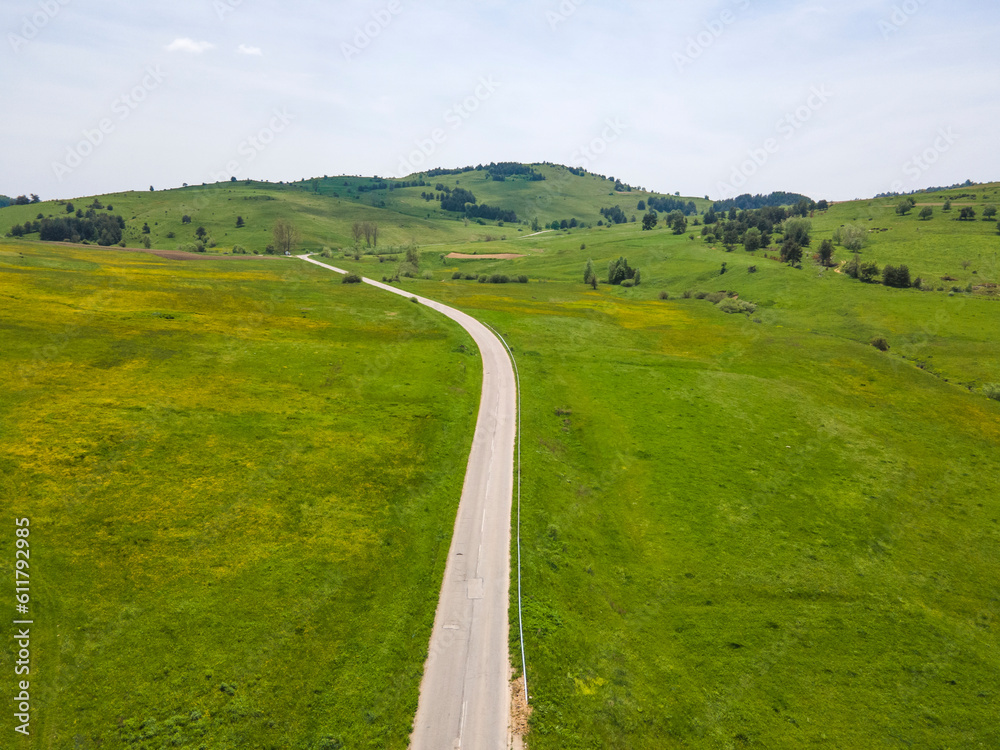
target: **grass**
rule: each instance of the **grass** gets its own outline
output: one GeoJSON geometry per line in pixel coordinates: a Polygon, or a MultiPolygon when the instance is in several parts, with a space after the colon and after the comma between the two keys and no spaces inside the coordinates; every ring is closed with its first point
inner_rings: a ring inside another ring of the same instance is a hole
{"type": "MultiPolygon", "coordinates": [[[[297,186],[219,186],[134,196],[137,216],[151,200],[182,201],[202,194],[222,226],[233,219],[228,200],[270,194],[253,230],[290,211],[309,243],[332,245],[335,265],[378,279],[403,269],[395,259],[341,257],[353,218],[380,217],[394,241],[421,244],[421,263],[402,288],[450,303],[499,328],[517,354],[524,388],[524,574],[528,669],[534,709],[531,748],[798,748],[995,747],[1000,604],[995,584],[1000,535],[999,403],[985,396],[1000,379],[998,300],[986,285],[999,283],[997,224],[955,221],[960,207],[999,204],[997,184],[915,196],[919,206],[908,216],[895,215],[898,197],[838,204],[813,216],[814,247],[845,222],[889,231],[869,232],[862,260],[906,265],[934,291],[867,286],[806,259],[801,270],[774,261],[775,248],[753,254],[703,242],[695,224],[683,236],[631,224],[528,236],[527,228],[464,226],[419,199],[420,188],[357,194],[368,178],[331,178],[297,186]],[[599,273],[621,254],[642,271],[642,284],[632,289],[582,284],[584,266],[591,258],[599,273]],[[757,304],[754,314],[729,314],[684,292],[726,293],[757,304]],[[485,285],[451,278],[455,274],[529,276],[529,284],[485,285]],[[514,253],[516,260],[448,259],[451,253],[514,253]],[[920,204],[947,200],[954,208],[920,221],[920,204]],[[869,344],[884,337],[887,353],[869,344]]],[[[160,288],[177,289],[221,313],[220,299],[268,301],[268,290],[306,295],[310,278],[341,304],[328,319],[373,322],[390,310],[444,347],[446,360],[472,363],[420,308],[304,270],[296,279],[247,280],[247,274],[271,272],[287,261],[235,261],[191,266],[132,259],[144,269],[143,304],[131,303],[146,335],[179,321],[192,328],[192,351],[174,377],[186,380],[185,395],[203,380],[228,383],[241,358],[226,344],[232,327],[173,304],[160,288]]],[[[94,254],[21,245],[30,260],[9,261],[46,313],[25,314],[10,300],[13,339],[68,352],[58,323],[93,292],[94,254]]],[[[606,194],[607,183],[588,177],[562,181],[555,170],[544,183],[489,183],[474,173],[431,179],[471,188],[480,200],[525,212],[543,204],[532,191],[561,184],[544,217],[597,219],[597,209],[644,197],[606,194]]],[[[299,691],[345,689],[340,674],[396,685],[426,646],[426,632],[412,628],[414,647],[346,644],[324,667],[295,677],[299,691]]],[[[304,723],[328,715],[349,747],[376,736],[358,724],[398,727],[349,691],[335,702],[288,700],[304,723]]],[[[417,393],[441,392],[428,365],[416,370],[408,364],[354,375],[356,408],[379,411],[379,395],[408,381],[417,393]]],[[[452,505],[418,530],[437,555],[430,567],[386,584],[431,608],[452,505]]],[[[340,614],[357,612],[357,634],[400,603],[370,593],[372,579],[359,572],[335,589],[340,614]]],[[[360,475],[396,442],[393,420],[368,421],[372,452],[338,453],[335,462],[300,458],[299,467],[334,466],[360,475]]],[[[255,670],[211,672],[214,718],[250,673],[268,679],[276,659],[255,670]]],[[[140,539],[191,534],[179,500],[150,518],[140,539]]],[[[133,360],[125,343],[105,343],[102,352],[74,354],[101,372],[124,373],[133,360]]],[[[187,446],[209,428],[170,421],[161,431],[193,468],[205,453],[187,446]]],[[[454,449],[471,420],[472,371],[461,386],[466,407],[441,422],[454,449]]],[[[427,453],[423,472],[454,483],[460,461],[443,449],[427,453]]],[[[271,366],[315,367],[314,348],[268,350],[271,366]]],[[[252,403],[275,409],[291,397],[253,369],[261,381],[252,403]]],[[[125,720],[180,721],[191,706],[178,703],[156,715],[132,712],[125,720]]],[[[430,361],[442,354],[419,336],[398,355],[430,361]]],[[[174,696],[175,673],[148,683],[142,706],[164,691],[174,696]]],[[[170,462],[143,465],[144,491],[154,492],[170,462]]],[[[268,488],[301,491],[297,476],[268,474],[268,488]]],[[[161,557],[138,558],[130,575],[170,568],[161,557]]],[[[304,326],[323,309],[309,296],[307,318],[282,313],[284,324],[304,326]]],[[[44,437],[43,407],[15,415],[44,437]]],[[[305,400],[298,409],[305,425],[322,413],[324,404],[305,400]]],[[[88,404],[83,413],[116,414],[117,394],[106,394],[107,407],[88,404]]],[[[396,715],[415,708],[414,688],[405,686],[396,715]]],[[[245,539],[248,557],[270,547],[259,535],[245,539]]],[[[418,485],[417,478],[393,473],[399,493],[418,485]]],[[[33,468],[40,459],[15,454],[9,466],[33,468]]],[[[302,734],[316,739],[337,729],[317,723],[302,734]]],[[[217,409],[232,391],[220,387],[206,403],[217,409]]],[[[346,536],[340,543],[356,551],[372,538],[346,536]]],[[[247,578],[232,581],[228,594],[238,602],[247,578]]],[[[244,631],[257,639],[269,621],[261,618],[244,631]]],[[[45,377],[79,376],[45,363],[45,377]]],[[[68,447],[46,460],[72,466],[68,447]]],[[[293,342],[320,334],[296,327],[293,342]]],[[[396,396],[397,409],[411,405],[405,389],[396,396]]],[[[68,532],[53,549],[73,550],[68,532]]],[[[0,210],[2,222],[28,209],[0,210]]],[[[138,392],[164,387],[149,377],[138,392]]],[[[175,593],[191,589],[177,575],[175,593]]],[[[198,663],[193,651],[176,664],[198,663]]]]}
{"type": "Polygon", "coordinates": [[[525,290],[512,287],[485,293],[444,283],[441,297],[490,321],[508,338],[518,357],[524,391],[524,588],[529,681],[535,699],[531,748],[793,747],[994,747],[1000,739],[993,716],[1000,651],[996,633],[999,610],[993,581],[1000,534],[1000,504],[990,490],[1000,479],[994,451],[1000,434],[1000,405],[959,389],[857,342],[723,315],[706,302],[623,300],[550,283],[525,290]]]}
{"type": "MultiPolygon", "coordinates": [[[[480,366],[470,337],[431,312],[293,260],[210,261],[187,264],[131,253],[6,244],[0,247],[4,389],[0,397],[5,517],[31,517],[34,628],[32,690],[37,712],[32,727],[39,747],[334,747],[406,747],[478,402],[480,366]]],[[[10,534],[0,544],[12,556],[10,534]]],[[[5,648],[4,671],[14,668],[5,648]]]]}

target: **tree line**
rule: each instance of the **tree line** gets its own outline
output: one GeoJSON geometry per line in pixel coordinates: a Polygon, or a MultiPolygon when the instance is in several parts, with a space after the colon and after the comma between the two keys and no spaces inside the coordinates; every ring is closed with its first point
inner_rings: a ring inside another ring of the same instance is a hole
{"type": "Polygon", "coordinates": [[[75,242],[95,242],[103,247],[121,243],[125,226],[124,218],[116,214],[97,214],[91,209],[82,217],[77,215],[54,218],[48,217],[21,225],[14,225],[7,236],[21,237],[38,232],[40,240],[56,242],[66,241],[75,242]]]}

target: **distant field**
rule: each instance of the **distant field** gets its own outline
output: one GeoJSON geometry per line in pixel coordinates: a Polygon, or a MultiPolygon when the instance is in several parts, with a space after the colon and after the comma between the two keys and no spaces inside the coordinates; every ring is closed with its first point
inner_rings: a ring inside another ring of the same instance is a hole
{"type": "MultiPolygon", "coordinates": [[[[10,243],[0,245],[0,327],[3,331],[0,454],[5,523],[23,515],[32,521],[34,747],[87,748],[287,748],[406,747],[478,403],[481,370],[473,343],[461,329],[427,310],[291,260],[179,262],[111,250],[76,250],[10,243]]],[[[11,560],[12,533],[0,537],[0,551],[11,560]]],[[[12,675],[11,652],[3,648],[0,666],[12,675]]]]}

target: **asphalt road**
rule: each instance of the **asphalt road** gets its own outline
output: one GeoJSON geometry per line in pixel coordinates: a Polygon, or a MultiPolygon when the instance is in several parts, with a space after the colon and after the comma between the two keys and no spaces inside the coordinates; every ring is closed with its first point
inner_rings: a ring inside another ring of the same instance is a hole
{"type": "MultiPolygon", "coordinates": [[[[411,741],[411,750],[506,750],[509,746],[510,700],[508,642],[508,612],[510,569],[510,535],[516,419],[516,384],[510,361],[502,343],[488,328],[463,312],[396,288],[366,279],[365,283],[408,298],[416,297],[418,302],[458,322],[474,338],[483,359],[483,387],[478,418],[421,685],[420,698],[411,741]]],[[[303,260],[342,274],[344,270],[299,255],[303,260]]]]}

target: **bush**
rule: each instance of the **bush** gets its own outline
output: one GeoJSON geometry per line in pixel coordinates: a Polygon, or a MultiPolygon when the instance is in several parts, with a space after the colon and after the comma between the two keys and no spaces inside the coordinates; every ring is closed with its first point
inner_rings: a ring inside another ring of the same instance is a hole
{"type": "Polygon", "coordinates": [[[894,266],[890,265],[886,265],[883,269],[882,273],[884,286],[899,288],[908,288],[911,284],[910,272],[906,265],[894,266]]]}
{"type": "Polygon", "coordinates": [[[707,294],[704,298],[714,304],[718,304],[729,296],[726,292],[714,292],[716,293],[707,294]]]}
{"type": "Polygon", "coordinates": [[[872,261],[861,263],[858,273],[861,280],[866,283],[874,281],[880,274],[880,270],[877,264],[872,261]]]}
{"type": "Polygon", "coordinates": [[[362,278],[357,274],[352,273],[344,276],[342,283],[345,284],[357,284],[362,282],[362,278]]]}
{"type": "Polygon", "coordinates": [[[757,273],[758,270],[756,265],[752,265],[748,267],[747,272],[750,274],[757,273]]]}
{"type": "Polygon", "coordinates": [[[740,313],[747,314],[751,314],[755,312],[757,308],[755,304],[751,302],[727,297],[717,304],[718,309],[728,314],[735,314],[740,313]]]}
{"type": "Polygon", "coordinates": [[[464,277],[463,276],[462,272],[458,271],[457,271],[453,273],[451,278],[454,280],[460,280],[464,277]]]}
{"type": "Polygon", "coordinates": [[[522,284],[526,284],[529,283],[529,279],[527,275],[522,275],[517,276],[517,282],[522,284]]]}
{"type": "Polygon", "coordinates": [[[709,293],[700,291],[695,293],[694,292],[694,297],[699,300],[701,300],[705,299],[708,295],[708,294],[709,293]]]}
{"type": "Polygon", "coordinates": [[[431,270],[426,270],[421,274],[421,278],[425,280],[434,280],[434,275],[431,270]]]}
{"type": "Polygon", "coordinates": [[[478,283],[483,284],[487,283],[489,279],[489,277],[485,275],[480,275],[477,280],[478,280],[478,283]]]}
{"type": "Polygon", "coordinates": [[[988,398],[1000,401],[1000,383],[993,383],[991,384],[987,384],[983,386],[983,392],[988,398]]]}
{"type": "Polygon", "coordinates": [[[504,284],[509,283],[510,279],[508,276],[501,274],[493,274],[488,278],[488,282],[492,284],[504,284]]]}
{"type": "Polygon", "coordinates": [[[661,291],[658,296],[660,300],[669,300],[670,296],[668,291],[661,291]]]}
{"type": "Polygon", "coordinates": [[[635,285],[634,281],[630,279],[625,279],[627,280],[622,281],[620,285],[621,286],[627,288],[633,288],[635,285]]]}
{"type": "Polygon", "coordinates": [[[685,299],[690,299],[693,295],[693,294],[692,290],[687,290],[682,293],[682,297],[685,299]]]}
{"type": "Polygon", "coordinates": [[[473,274],[465,274],[464,276],[464,280],[470,281],[474,281],[478,279],[477,275],[473,274]]]}
{"type": "Polygon", "coordinates": [[[871,344],[870,345],[882,352],[886,352],[890,349],[890,345],[884,337],[877,337],[872,339],[871,344]]]}
{"type": "Polygon", "coordinates": [[[246,255],[247,253],[246,249],[239,245],[235,245],[232,249],[232,255],[246,255]]]}

